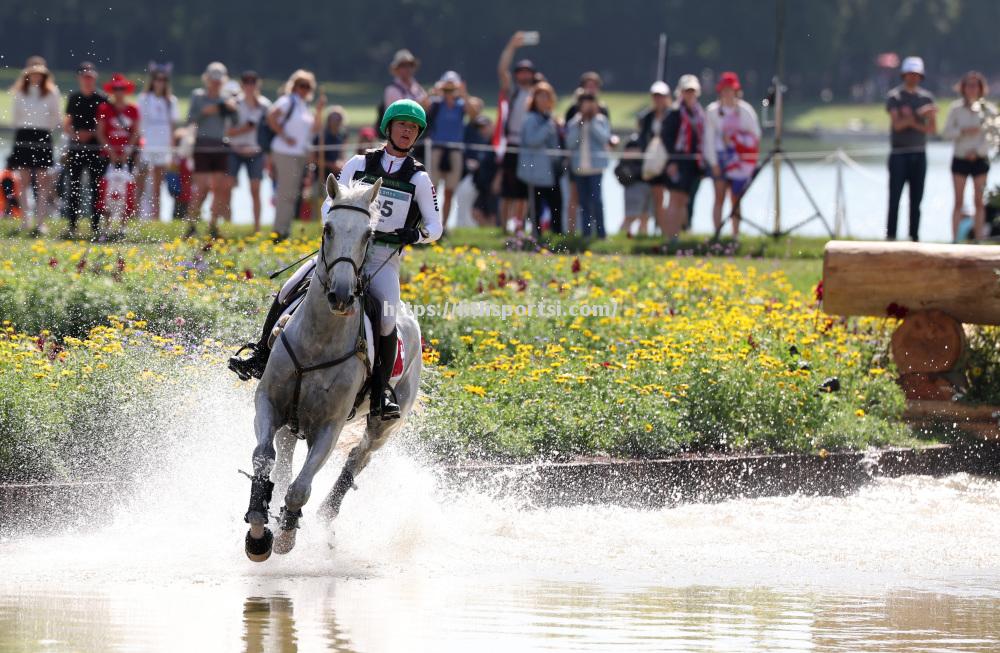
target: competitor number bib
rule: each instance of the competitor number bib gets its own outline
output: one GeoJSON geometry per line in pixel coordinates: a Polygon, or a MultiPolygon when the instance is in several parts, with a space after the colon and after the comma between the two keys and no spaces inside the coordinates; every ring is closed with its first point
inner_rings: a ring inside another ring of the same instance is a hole
{"type": "MultiPolygon", "coordinates": [[[[410,211],[415,192],[415,186],[408,182],[383,177],[377,200],[377,206],[379,213],[379,220],[375,231],[391,232],[406,226],[406,219],[410,211]]],[[[354,179],[372,186],[379,177],[359,171],[354,174],[354,179]]]]}

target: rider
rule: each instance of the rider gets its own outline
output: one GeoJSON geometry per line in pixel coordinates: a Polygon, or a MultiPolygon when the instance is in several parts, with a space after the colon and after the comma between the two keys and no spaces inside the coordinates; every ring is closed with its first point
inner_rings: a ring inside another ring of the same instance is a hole
{"type": "MultiPolygon", "coordinates": [[[[368,288],[381,307],[388,304],[394,310],[382,312],[372,379],[371,412],[385,420],[400,417],[400,408],[387,388],[397,351],[396,316],[400,299],[399,274],[401,249],[406,245],[433,242],[441,236],[442,226],[435,190],[427,171],[408,154],[427,125],[425,110],[417,103],[404,98],[393,103],[386,109],[379,128],[386,141],[384,146],[353,157],[344,166],[339,177],[341,183],[361,182],[371,184],[378,178],[383,179],[379,199],[380,218],[363,269],[363,274],[374,274],[368,288]]],[[[229,360],[229,367],[243,380],[261,378],[269,355],[268,340],[274,326],[282,313],[298,295],[295,291],[314,272],[316,261],[315,257],[302,266],[284,285],[271,306],[259,342],[246,345],[252,354],[242,359],[238,354],[229,360]]],[[[329,211],[329,197],[323,208],[329,211]]]]}

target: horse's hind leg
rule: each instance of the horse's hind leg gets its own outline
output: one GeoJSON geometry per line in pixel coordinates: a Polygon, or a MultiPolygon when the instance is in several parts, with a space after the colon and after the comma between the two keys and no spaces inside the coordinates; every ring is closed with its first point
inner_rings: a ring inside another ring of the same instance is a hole
{"type": "Polygon", "coordinates": [[[274,485],[269,478],[274,465],[275,455],[273,444],[274,435],[277,428],[273,406],[269,398],[259,391],[255,399],[255,431],[258,443],[253,452],[253,472],[249,506],[245,516],[245,521],[250,524],[245,541],[246,555],[255,562],[262,562],[270,556],[273,538],[271,532],[267,527],[269,506],[274,485]]]}
{"type": "Polygon", "coordinates": [[[384,421],[377,417],[368,416],[365,433],[360,442],[352,449],[337,481],[321,507],[321,513],[326,519],[333,520],[338,515],[343,500],[348,490],[354,487],[354,480],[368,464],[372,454],[384,445],[392,434],[401,427],[403,420],[384,421]]]}
{"type": "Polygon", "coordinates": [[[302,468],[295,480],[288,487],[285,497],[285,504],[281,512],[279,532],[274,544],[274,552],[281,554],[289,552],[294,546],[298,522],[302,515],[302,508],[309,499],[313,480],[328,458],[333,449],[343,425],[343,420],[334,424],[330,424],[322,428],[310,443],[309,450],[302,468]]]}

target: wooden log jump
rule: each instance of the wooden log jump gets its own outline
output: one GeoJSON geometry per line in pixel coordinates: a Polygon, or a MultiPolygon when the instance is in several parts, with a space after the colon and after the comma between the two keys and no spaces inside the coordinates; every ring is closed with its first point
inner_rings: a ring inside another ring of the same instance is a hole
{"type": "Polygon", "coordinates": [[[891,338],[891,355],[900,374],[899,383],[910,403],[904,418],[918,427],[945,422],[985,439],[997,439],[1000,434],[997,417],[1000,408],[989,406],[971,407],[952,401],[967,385],[964,369],[967,340],[963,324],[1000,325],[1000,248],[987,246],[926,244],[895,242],[859,242],[831,241],[826,245],[823,272],[823,309],[832,315],[890,317],[903,319],[891,338]]]}
{"type": "Polygon", "coordinates": [[[911,312],[930,309],[939,309],[962,323],[999,325],[1000,319],[1000,247],[893,242],[831,241],[826,245],[823,270],[823,307],[826,312],[835,315],[862,315],[886,317],[892,305],[911,312]]]}

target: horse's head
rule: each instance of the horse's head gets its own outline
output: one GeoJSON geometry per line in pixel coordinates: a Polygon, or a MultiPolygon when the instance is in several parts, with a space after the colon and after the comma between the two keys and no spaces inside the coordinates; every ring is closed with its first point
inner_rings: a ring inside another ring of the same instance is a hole
{"type": "Polygon", "coordinates": [[[317,276],[324,290],[332,312],[338,315],[352,315],[357,308],[355,297],[360,293],[361,271],[376,221],[377,212],[371,210],[381,186],[381,178],[373,186],[359,185],[339,185],[334,175],[329,175],[326,184],[329,200],[323,220],[323,232],[317,276]]]}

